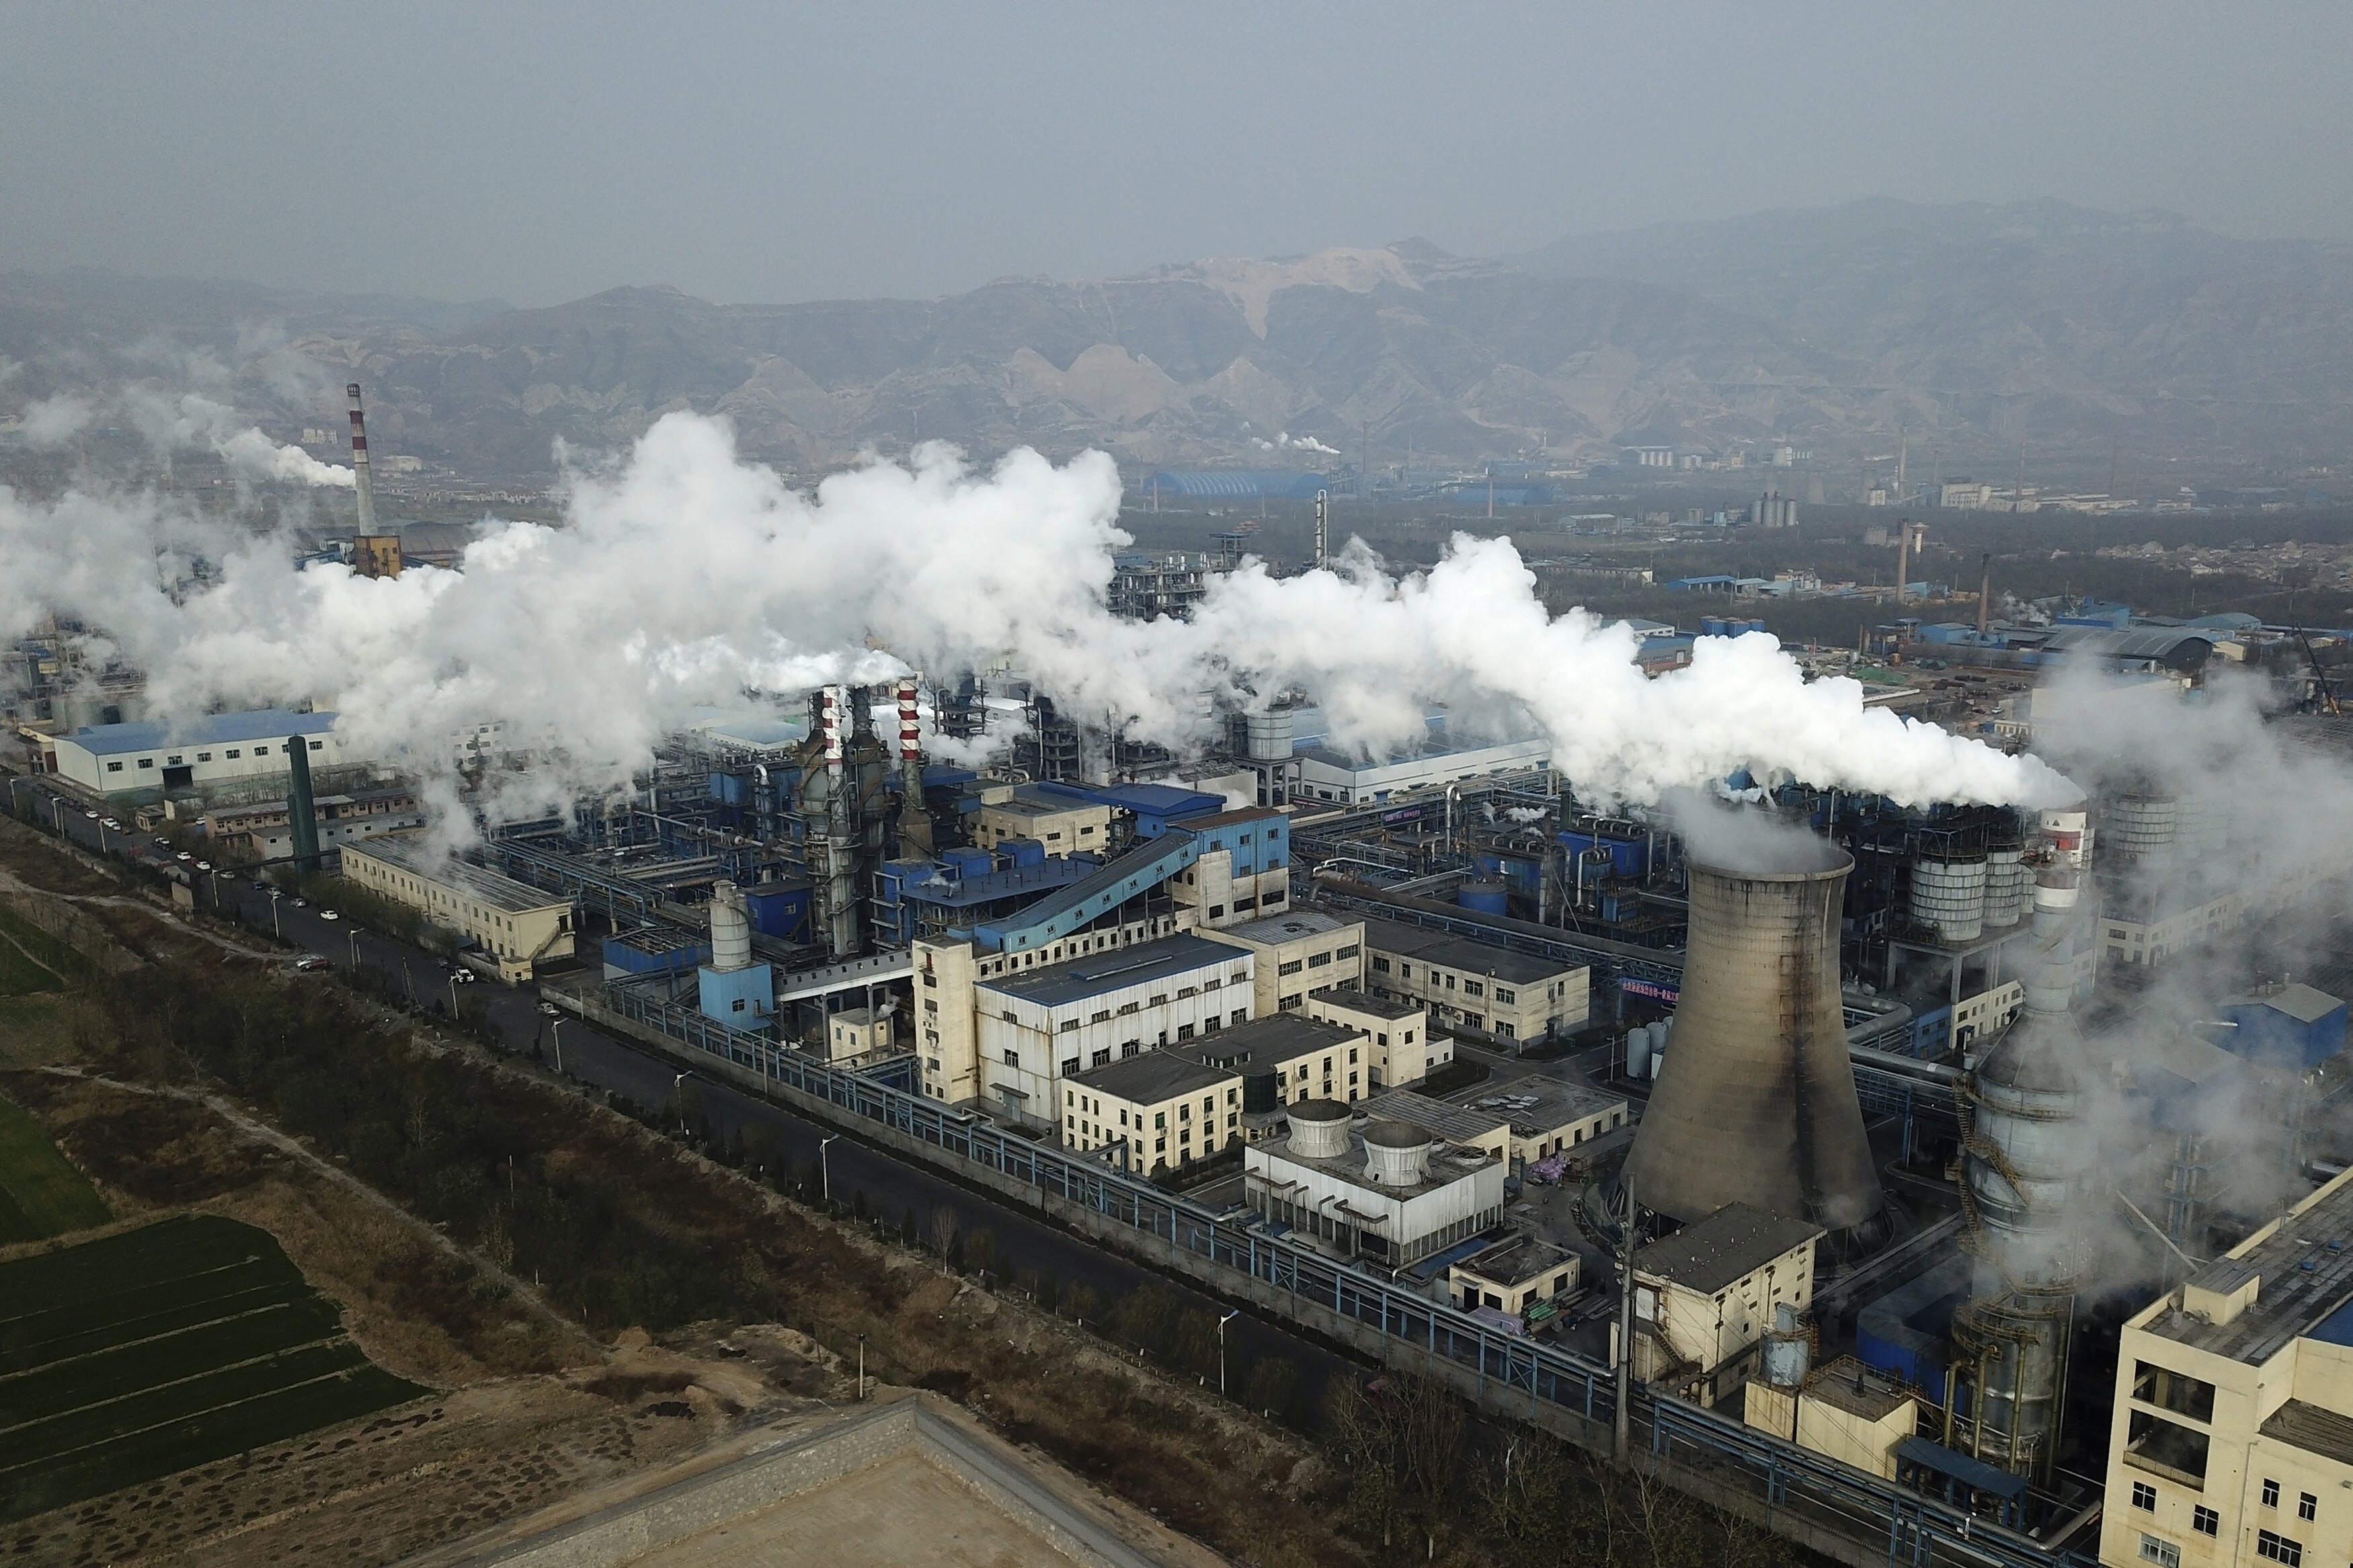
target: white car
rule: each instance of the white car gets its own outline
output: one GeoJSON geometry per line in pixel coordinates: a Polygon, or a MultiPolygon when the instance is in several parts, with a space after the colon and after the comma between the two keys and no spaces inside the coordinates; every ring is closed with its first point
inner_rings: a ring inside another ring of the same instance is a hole
{"type": "Polygon", "coordinates": [[[329,909],[320,910],[320,918],[324,921],[336,921],[342,919],[338,911],[329,909]]]}
{"type": "Polygon", "coordinates": [[[214,868],[210,862],[200,859],[195,862],[195,868],[199,871],[206,872],[211,872],[214,868]]]}
{"type": "Polygon", "coordinates": [[[100,816],[100,813],[94,809],[86,809],[83,814],[86,819],[97,820],[100,816]]]}
{"type": "Polygon", "coordinates": [[[554,1003],[550,1001],[543,1001],[538,1004],[538,1012],[544,1016],[554,1017],[562,1016],[562,1010],[554,1003]]]}
{"type": "Polygon", "coordinates": [[[121,831],[121,825],[119,820],[110,816],[102,819],[101,826],[111,830],[121,831]]]}
{"type": "Polygon", "coordinates": [[[470,984],[477,982],[478,976],[472,970],[459,966],[450,972],[450,979],[456,984],[470,984]]]}

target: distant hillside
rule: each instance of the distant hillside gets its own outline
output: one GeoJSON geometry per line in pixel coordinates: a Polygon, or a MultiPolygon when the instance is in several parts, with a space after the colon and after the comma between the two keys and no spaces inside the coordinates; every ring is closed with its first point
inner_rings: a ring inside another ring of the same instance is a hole
{"type": "Polygon", "coordinates": [[[1879,197],[1841,206],[1567,237],[1515,260],[1529,270],[1561,279],[1630,279],[1700,296],[1852,364],[1858,386],[1896,388],[1914,425],[1989,443],[2095,447],[2111,440],[2208,457],[2342,457],[2353,406],[2353,247],[2306,241],[2236,241],[2166,213],[2110,214],[2048,202],[1931,206],[1879,197]]]}
{"type": "Polygon", "coordinates": [[[624,288],[544,310],[303,294],[233,283],[136,280],[99,273],[0,277],[0,417],[76,383],[174,374],[170,350],[201,349],[252,416],[281,432],[334,418],[333,392],[353,375],[366,383],[378,446],[481,477],[545,474],[555,442],[611,447],[675,407],[727,415],[751,453],[807,471],[932,437],[956,440],[984,458],[1021,443],[1060,456],[1100,446],[1130,465],[1353,466],[1368,448],[1375,467],[1529,456],[1588,459],[1650,442],[1720,450],[1788,439],[1831,463],[1891,447],[1900,424],[1953,453],[2106,453],[2266,460],[2343,458],[2353,404],[2353,268],[2346,247],[2232,241],[2166,215],[2108,216],[2059,205],[1930,207],[1883,201],[1566,239],[1511,264],[1453,258],[1421,241],[1269,261],[1208,260],[1101,282],[1009,279],[944,299],[722,306],[662,288],[624,288]]]}

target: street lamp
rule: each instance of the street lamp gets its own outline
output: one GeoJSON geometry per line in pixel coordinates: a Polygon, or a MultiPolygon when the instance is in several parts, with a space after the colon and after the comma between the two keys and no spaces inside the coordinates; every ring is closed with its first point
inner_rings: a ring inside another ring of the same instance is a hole
{"type": "Polygon", "coordinates": [[[551,1032],[554,1040],[555,1069],[560,1076],[564,1076],[564,1070],[561,1053],[561,1029],[563,1023],[569,1020],[559,1017],[552,1020],[551,1032]]]}
{"type": "Polygon", "coordinates": [[[358,963],[356,943],[359,932],[356,928],[347,928],[347,938],[350,944],[351,969],[353,975],[356,976],[358,963]]]}
{"type": "Polygon", "coordinates": [[[693,1075],[692,1068],[674,1074],[673,1089],[673,1099],[679,1102],[681,1135],[684,1135],[688,1131],[682,1097],[682,1085],[685,1079],[693,1075]]]}
{"type": "Polygon", "coordinates": [[[457,971],[453,966],[448,977],[448,984],[450,998],[450,1016],[453,1022],[457,1021],[459,1009],[457,991],[457,971]]]}
{"type": "Polygon", "coordinates": [[[280,917],[280,891],[273,888],[269,894],[272,914],[273,936],[282,942],[282,931],[280,917]]]}
{"type": "Polygon", "coordinates": [[[829,1161],[826,1149],[830,1142],[839,1140],[839,1133],[821,1137],[819,1144],[821,1173],[821,1194],[827,1204],[830,1203],[829,1185],[829,1161]]]}
{"type": "Polygon", "coordinates": [[[1221,1397],[1227,1394],[1227,1370],[1225,1348],[1225,1331],[1227,1323],[1240,1314],[1238,1309],[1229,1310],[1219,1319],[1218,1324],[1218,1337],[1221,1397]]]}
{"type": "Polygon", "coordinates": [[[857,1395],[857,1402],[864,1401],[866,1391],[865,1352],[867,1335],[860,1332],[858,1336],[859,1352],[859,1364],[857,1395]]]}

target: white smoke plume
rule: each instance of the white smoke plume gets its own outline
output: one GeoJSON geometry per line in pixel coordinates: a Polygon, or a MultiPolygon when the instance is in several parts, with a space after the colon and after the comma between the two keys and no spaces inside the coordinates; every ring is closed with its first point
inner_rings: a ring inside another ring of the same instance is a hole
{"type": "MultiPolygon", "coordinates": [[[[1395,577],[1358,544],[1331,571],[1279,580],[1256,561],[1215,586],[1191,621],[1127,622],[1105,609],[1121,488],[1111,458],[1090,453],[1060,468],[1025,449],[980,472],[941,444],[829,478],[810,496],[737,457],[723,423],[679,413],[659,420],[626,456],[571,473],[565,524],[501,523],[468,549],[460,573],[416,570],[392,580],[292,567],[289,542],[191,518],[151,499],[72,494],[47,504],[0,491],[0,636],[19,636],[46,609],[101,627],[148,673],[159,713],[300,698],[339,711],[360,752],[421,769],[441,765],[451,731],[492,721],[560,767],[534,788],[618,788],[694,705],[794,695],[823,681],[879,681],[913,666],[938,678],[1010,661],[1070,713],[1120,718],[1134,735],[1185,747],[1205,740],[1210,696],[1251,703],[1296,687],[1320,699],[1335,744],[1379,753],[1421,740],[1427,702],[1446,702],[1457,728],[1537,723],[1553,739],[1556,763],[1588,799],[1642,801],[1737,770],[1923,801],[2054,803],[2078,793],[2050,767],[1865,707],[1852,681],[1808,682],[1768,637],[1703,640],[1692,668],[1650,679],[1634,665],[1635,633],[1578,610],[1551,618],[1509,542],[1459,537],[1430,573],[1395,577]],[[199,583],[175,564],[198,554],[212,563],[199,583]]],[[[201,427],[210,414],[183,400],[151,412],[201,427]]]]}
{"type": "Polygon", "coordinates": [[[234,408],[199,393],[171,393],[135,384],[100,403],[79,395],[61,395],[29,405],[22,415],[16,434],[27,444],[38,447],[60,446],[83,433],[103,416],[122,418],[159,452],[201,447],[214,451],[238,479],[257,482],[295,482],[316,488],[353,488],[356,482],[353,469],[322,462],[295,446],[276,443],[257,427],[244,422],[234,408]]]}

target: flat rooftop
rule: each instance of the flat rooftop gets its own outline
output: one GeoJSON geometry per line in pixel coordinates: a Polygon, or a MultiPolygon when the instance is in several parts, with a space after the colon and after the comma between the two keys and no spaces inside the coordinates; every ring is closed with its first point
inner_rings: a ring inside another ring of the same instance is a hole
{"type": "Polygon", "coordinates": [[[1233,1026],[1187,1043],[1184,1049],[1235,1064],[1274,1065],[1322,1049],[1335,1048],[1363,1037],[1355,1031],[1293,1012],[1276,1014],[1233,1026]]]}
{"type": "Polygon", "coordinates": [[[1532,1075],[1498,1083],[1491,1082],[1451,1097],[1453,1103],[1477,1114],[1508,1121],[1517,1132],[1529,1136],[1569,1123],[1588,1120],[1626,1106],[1624,1097],[1557,1079],[1532,1075]]]}
{"type": "Polygon", "coordinates": [[[1826,1231],[1810,1221],[1787,1218],[1746,1204],[1734,1203],[1664,1238],[1647,1244],[1634,1258],[1637,1275],[1650,1275],[1698,1292],[1712,1295],[1826,1231]]]}
{"type": "Polygon", "coordinates": [[[1301,910],[1215,929],[1217,936],[1263,945],[1275,945],[1335,933],[1358,924],[1355,920],[1345,921],[1321,910],[1301,910]]]}
{"type": "Polygon", "coordinates": [[[1377,1017],[1392,1020],[1428,1012],[1426,1002],[1399,998],[1376,996],[1367,991],[1332,990],[1319,994],[1314,1000],[1330,1005],[1377,1017]]]}
{"type": "Polygon", "coordinates": [[[1375,1116],[1411,1123],[1450,1142],[1474,1145],[1505,1125],[1507,1119],[1468,1110],[1439,1099],[1399,1088],[1373,1096],[1364,1105],[1367,1112],[1375,1116]]]}
{"type": "Polygon", "coordinates": [[[461,892],[470,899],[507,913],[526,913],[572,906],[571,896],[549,892],[493,871],[449,857],[410,832],[380,835],[346,843],[342,850],[346,858],[356,856],[387,865],[417,878],[461,892]]]}
{"type": "Polygon", "coordinates": [[[1500,1285],[1514,1286],[1574,1266],[1574,1254],[1533,1236],[1520,1235],[1455,1261],[1452,1268],[1500,1285]]]}
{"type": "Polygon", "coordinates": [[[2309,1336],[2353,1345],[2353,1311],[2347,1310],[2353,1295],[2353,1173],[2348,1173],[2310,1195],[2297,1208],[2190,1278],[2188,1285],[2229,1293],[2252,1277],[2255,1281],[2254,1298],[2229,1323],[2216,1323],[2182,1310],[2158,1310],[2143,1327],[2156,1336],[2253,1365],[2263,1364],[2295,1338],[2309,1336]]]}
{"type": "MultiPolygon", "coordinates": [[[[1404,1200],[1442,1188],[1497,1162],[1478,1149],[1440,1141],[1430,1150],[1423,1183],[1410,1188],[1373,1182],[1366,1175],[1367,1160],[1365,1132],[1375,1122],[1353,1129],[1347,1152],[1330,1159],[1310,1159],[1292,1152],[1287,1141],[1261,1143],[1245,1149],[1245,1163],[1259,1160],[1316,1171],[1385,1199],[1404,1200]]],[[[1278,1170],[1261,1173],[1261,1177],[1281,1175],[1278,1170]]]]}
{"type": "Polygon", "coordinates": [[[175,723],[151,721],[81,728],[55,739],[69,742],[95,755],[117,755],[176,746],[231,743],[326,733],[333,729],[337,715],[332,711],[300,713],[285,710],[269,709],[202,716],[175,723]]]}
{"type": "Polygon", "coordinates": [[[1018,974],[996,977],[978,983],[976,989],[1052,1007],[1177,975],[1249,963],[1248,953],[1232,946],[1182,933],[1145,943],[1090,955],[1018,974]]]}
{"type": "Polygon", "coordinates": [[[1583,967],[1536,957],[1442,932],[1379,919],[1365,920],[1366,945],[1375,951],[1518,984],[1533,984],[1583,967]]]}
{"type": "Polygon", "coordinates": [[[1134,1103],[1149,1104],[1231,1082],[1237,1077],[1232,1071],[1204,1065],[1185,1051],[1155,1049],[1088,1070],[1069,1080],[1080,1087],[1134,1103]]]}

